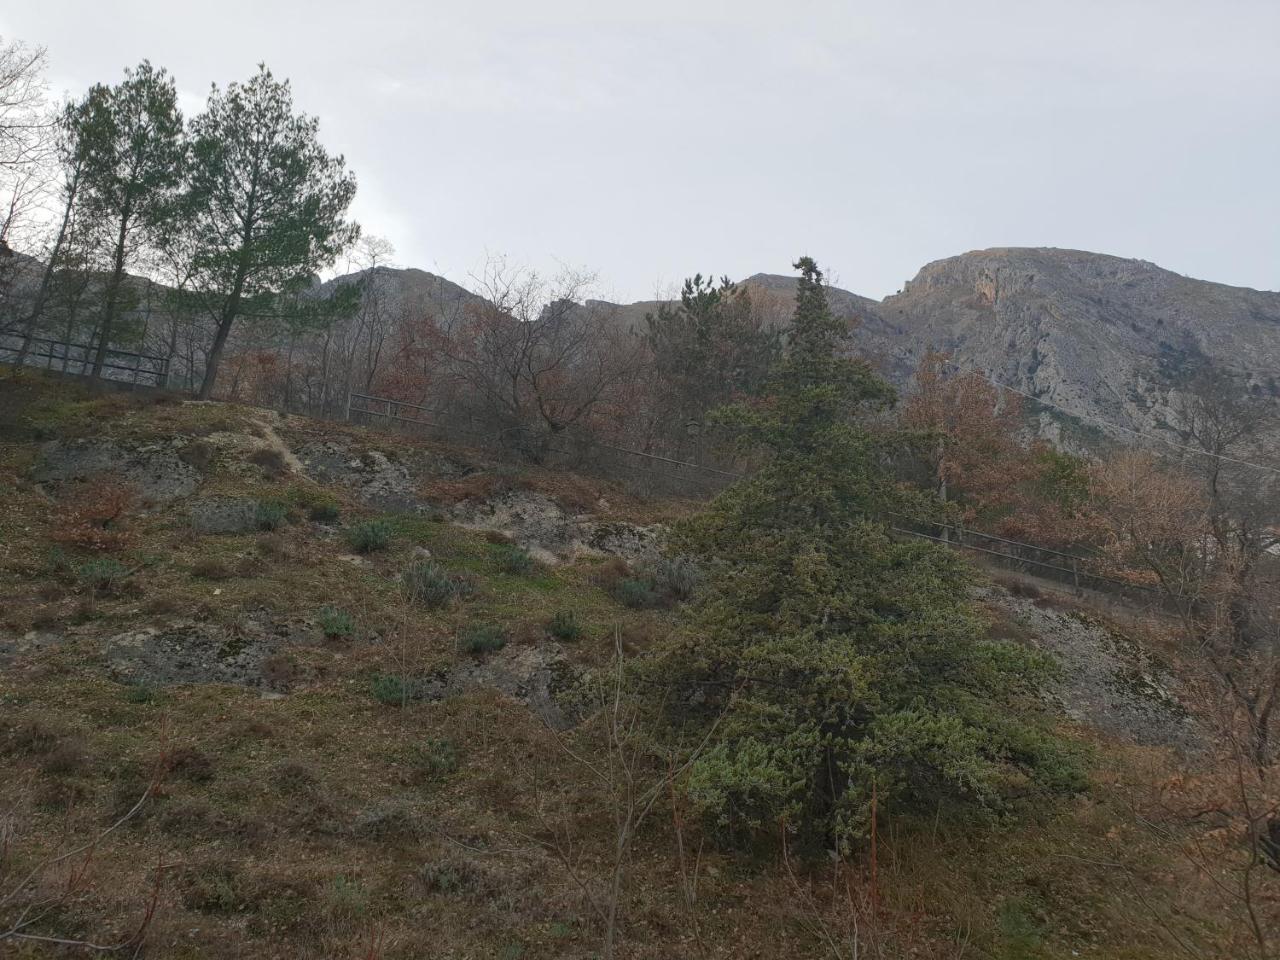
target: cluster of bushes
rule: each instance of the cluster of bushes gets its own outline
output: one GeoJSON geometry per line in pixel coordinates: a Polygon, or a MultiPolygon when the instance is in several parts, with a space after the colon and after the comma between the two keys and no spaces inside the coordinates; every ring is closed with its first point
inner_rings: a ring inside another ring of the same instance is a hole
{"type": "Polygon", "coordinates": [[[622,559],[614,558],[602,564],[595,577],[596,581],[621,604],[632,609],[646,609],[671,607],[692,597],[699,581],[699,568],[692,559],[682,556],[664,556],[635,571],[622,559]]]}

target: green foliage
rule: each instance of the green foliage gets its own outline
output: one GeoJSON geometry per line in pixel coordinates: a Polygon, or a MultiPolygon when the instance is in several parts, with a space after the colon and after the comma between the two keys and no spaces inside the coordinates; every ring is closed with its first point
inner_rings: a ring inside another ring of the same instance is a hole
{"type": "Polygon", "coordinates": [[[70,108],[64,116],[71,143],[67,174],[76,187],[67,191],[67,200],[74,200],[82,231],[95,224],[101,232],[100,255],[109,266],[105,276],[98,348],[94,356],[93,375],[100,375],[108,346],[119,341],[116,320],[132,306],[126,272],[145,250],[159,248],[175,215],[175,200],[183,176],[185,155],[184,128],[174,81],[166,72],[144,61],[135,69],[126,69],[124,81],[114,86],[95,85],[80,105],[70,108]]]}
{"type": "Polygon", "coordinates": [[[1070,513],[1086,504],[1090,496],[1090,480],[1088,470],[1088,461],[1081,457],[1055,449],[1046,445],[1036,451],[1035,492],[1044,500],[1054,504],[1064,511],[1070,513]]]}
{"type": "Polygon", "coordinates": [[[471,624],[466,627],[459,638],[459,649],[464,653],[475,655],[494,652],[503,648],[507,641],[505,631],[499,626],[495,624],[471,624]]]}
{"type": "Polygon", "coordinates": [[[438,564],[430,560],[419,560],[410,565],[403,573],[401,579],[402,588],[409,599],[430,609],[439,609],[470,594],[472,587],[464,578],[450,574],[438,564]]]}
{"type": "Polygon", "coordinates": [[[679,304],[662,304],[656,314],[646,315],[646,338],[654,358],[654,367],[663,381],[662,397],[672,406],[670,414],[682,420],[700,419],[707,410],[741,395],[755,394],[779,353],[781,335],[766,324],[755,308],[748,291],[723,278],[718,286],[710,279],[698,275],[685,281],[679,304]]]}
{"type": "Polygon", "coordinates": [[[509,544],[501,544],[496,547],[497,562],[500,570],[507,574],[524,576],[532,572],[536,565],[534,558],[527,550],[518,546],[509,544]]]}
{"type": "Polygon", "coordinates": [[[277,81],[264,65],[249,81],[211,90],[205,111],[191,123],[190,178],[185,211],[193,253],[193,287],[214,309],[217,326],[200,395],[206,399],[212,392],[224,344],[236,320],[262,311],[292,321],[312,319],[311,314],[329,309],[330,305],[296,295],[358,237],[358,227],[345,218],[357,187],[342,158],[329,155],[319,142],[317,120],[295,112],[289,83],[277,81]]]}
{"type": "Polygon", "coordinates": [[[379,674],[370,681],[370,694],[380,703],[390,706],[398,706],[424,699],[428,690],[429,682],[421,678],[404,676],[399,674],[379,674]]]}
{"type": "Polygon", "coordinates": [[[661,604],[662,598],[655,590],[653,583],[649,580],[631,577],[619,580],[613,590],[614,597],[623,605],[633,609],[643,609],[655,607],[661,604]]]}
{"type": "Polygon", "coordinates": [[[889,439],[871,434],[862,415],[882,410],[894,395],[863,363],[840,355],[844,326],[829,313],[816,264],[804,257],[789,350],[770,378],[761,402],[726,409],[717,416],[764,460],[758,472],[721,494],[705,513],[677,527],[674,545],[701,567],[705,579],[684,618],[684,629],[644,668],[661,689],[676,688],[663,702],[684,705],[679,721],[718,722],[712,741],[690,770],[689,794],[712,826],[732,837],[774,832],[779,822],[815,841],[847,848],[867,830],[873,790],[889,809],[966,804],[994,811],[1031,783],[1057,789],[1076,782],[1056,743],[1020,718],[1019,703],[1033,704],[1045,663],[1016,644],[992,640],[967,596],[972,575],[959,557],[935,545],[895,540],[879,517],[899,504],[896,488],[884,471],[882,452],[889,439]]]}
{"type": "Polygon", "coordinates": [[[457,745],[452,740],[433,738],[412,746],[411,759],[415,767],[430,779],[444,779],[457,771],[460,761],[457,745]]]}
{"type": "Polygon", "coordinates": [[[546,628],[549,635],[557,639],[569,642],[578,640],[582,636],[583,630],[575,611],[571,610],[560,610],[555,613],[549,621],[546,628]]]}
{"type": "Polygon", "coordinates": [[[110,558],[95,558],[80,564],[76,569],[77,579],[95,593],[106,593],[115,590],[128,575],[127,569],[117,560],[110,558]]]}
{"type": "Polygon", "coordinates": [[[372,519],[354,524],[344,531],[344,536],[348,544],[357,552],[363,554],[379,551],[386,548],[389,544],[392,536],[392,526],[384,519],[372,519]]]}
{"type": "Polygon", "coordinates": [[[260,501],[255,508],[255,524],[258,529],[264,531],[274,531],[284,525],[288,517],[288,510],[285,504],[278,501],[260,501]]]}
{"type": "Polygon", "coordinates": [[[345,611],[332,607],[323,607],[317,615],[317,621],[324,636],[330,639],[347,639],[353,636],[355,632],[355,624],[353,618],[345,611]]]}

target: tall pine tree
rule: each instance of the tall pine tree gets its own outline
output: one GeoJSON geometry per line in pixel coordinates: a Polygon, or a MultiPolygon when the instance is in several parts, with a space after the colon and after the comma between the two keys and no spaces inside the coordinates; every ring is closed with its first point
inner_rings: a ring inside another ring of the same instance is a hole
{"type": "Polygon", "coordinates": [[[289,83],[277,81],[264,65],[248,82],[212,90],[205,112],[192,123],[192,154],[188,214],[194,242],[194,284],[213,317],[216,332],[206,360],[200,398],[211,396],[227,339],[238,319],[256,317],[280,320],[296,292],[304,287],[358,237],[358,227],[345,218],[357,187],[341,156],[331,156],[318,141],[318,121],[294,110],[289,83]]]}
{"type": "Polygon", "coordinates": [[[711,822],[737,835],[774,830],[780,820],[812,839],[847,847],[867,828],[873,792],[894,805],[968,799],[991,809],[1033,779],[1069,783],[1071,772],[1052,740],[1019,718],[1018,701],[1032,699],[1041,664],[1014,644],[992,639],[968,598],[971,576],[964,562],[943,547],[891,537],[884,515],[900,501],[894,483],[881,466],[884,438],[866,429],[865,415],[891,404],[894,392],[862,362],[840,355],[844,326],[828,309],[820,271],[807,256],[796,264],[801,273],[790,343],[759,401],[727,408],[718,417],[765,459],[758,472],[721,494],[706,512],[677,530],[676,546],[699,561],[707,576],[677,635],[649,667],[664,688],[674,684],[679,695],[666,701],[718,721],[711,746],[691,767],[690,794],[711,822]]]}
{"type": "Polygon", "coordinates": [[[112,87],[95,87],[86,97],[76,132],[82,165],[77,186],[85,217],[101,224],[105,234],[102,247],[108,261],[98,339],[91,374],[100,378],[119,315],[123,309],[128,268],[157,236],[165,221],[174,214],[174,199],[183,176],[184,132],[173,78],[144,60],[136,69],[126,71],[125,80],[112,87]]]}

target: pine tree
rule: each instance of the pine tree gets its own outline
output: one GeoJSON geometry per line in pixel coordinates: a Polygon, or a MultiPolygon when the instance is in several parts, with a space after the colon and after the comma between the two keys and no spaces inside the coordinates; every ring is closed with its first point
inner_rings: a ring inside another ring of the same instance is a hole
{"type": "Polygon", "coordinates": [[[136,69],[126,71],[125,80],[112,87],[96,86],[86,98],[76,131],[82,165],[78,187],[85,218],[101,223],[106,235],[103,244],[108,261],[98,339],[91,375],[100,378],[121,308],[128,268],[152,241],[174,211],[173,201],[182,179],[184,151],[183,122],[172,77],[144,60],[136,69]]]}
{"type": "Polygon", "coordinates": [[[802,257],[794,323],[787,349],[760,401],[729,408],[718,416],[766,459],[758,472],[723,493],[706,512],[676,531],[676,545],[701,564],[706,578],[676,637],[647,669],[680,694],[666,702],[683,704],[706,721],[718,716],[713,746],[692,765],[690,794],[713,824],[738,836],[775,829],[779,820],[812,839],[848,847],[868,826],[873,790],[884,802],[901,806],[955,799],[999,809],[1007,792],[1035,778],[1062,784],[1072,776],[1053,741],[1022,720],[1013,705],[1033,695],[1041,663],[1013,644],[992,640],[967,596],[972,577],[963,561],[946,549],[892,537],[883,517],[900,499],[881,464],[884,440],[865,428],[865,415],[891,404],[893,391],[862,362],[840,354],[844,325],[828,310],[820,271],[811,259],[802,257]]]}
{"type": "Polygon", "coordinates": [[[700,275],[686,279],[678,303],[661,303],[656,314],[646,315],[646,339],[660,383],[657,401],[668,408],[670,416],[682,426],[701,420],[710,409],[740,396],[755,394],[778,355],[780,331],[769,329],[759,315],[747,289],[724,278],[718,285],[700,275]]]}
{"type": "Polygon", "coordinates": [[[226,340],[238,319],[255,315],[280,319],[279,310],[358,237],[358,227],[345,219],[357,187],[341,156],[330,156],[319,142],[317,120],[294,112],[289,83],[276,80],[264,65],[246,84],[231,83],[224,92],[214,86],[205,112],[193,121],[191,173],[187,209],[193,237],[195,287],[212,312],[216,326],[199,397],[211,396],[226,340]]]}

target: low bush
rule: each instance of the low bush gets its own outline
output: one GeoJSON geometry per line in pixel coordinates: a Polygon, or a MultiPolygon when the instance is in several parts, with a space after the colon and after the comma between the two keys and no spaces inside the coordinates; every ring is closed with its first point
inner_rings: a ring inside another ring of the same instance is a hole
{"type": "Polygon", "coordinates": [[[632,577],[620,580],[613,589],[613,596],[623,605],[633,609],[645,609],[658,606],[662,603],[662,598],[655,590],[651,581],[632,577]]]}
{"type": "Polygon", "coordinates": [[[457,771],[460,761],[458,748],[453,741],[446,739],[429,739],[415,747],[413,759],[415,766],[428,777],[434,779],[448,777],[457,771]]]}
{"type": "Polygon", "coordinates": [[[110,558],[95,558],[81,564],[77,569],[77,579],[94,593],[108,593],[116,590],[128,575],[127,569],[119,562],[110,558]]]}
{"type": "Polygon", "coordinates": [[[402,588],[409,599],[430,609],[440,609],[471,594],[474,589],[470,581],[464,577],[451,574],[434,561],[425,559],[414,562],[404,572],[401,578],[402,588]]]}
{"type": "Polygon", "coordinates": [[[347,639],[353,636],[355,631],[355,624],[353,618],[345,611],[332,607],[323,607],[317,615],[317,622],[324,636],[328,639],[347,639]]]}
{"type": "Polygon", "coordinates": [[[357,553],[366,554],[382,550],[388,546],[392,537],[392,527],[387,521],[380,519],[372,519],[357,523],[347,528],[344,534],[346,541],[357,553]]]}
{"type": "Polygon", "coordinates": [[[515,545],[505,544],[496,548],[498,566],[501,572],[513,575],[526,575],[533,571],[536,565],[534,557],[525,549],[515,545]]]}
{"type": "Polygon", "coordinates": [[[278,501],[262,501],[257,504],[255,511],[255,526],[262,531],[274,531],[283,526],[287,519],[288,513],[286,505],[278,501]]]}
{"type": "Polygon", "coordinates": [[[372,679],[370,685],[370,694],[380,703],[390,706],[399,706],[425,698],[429,681],[420,678],[394,674],[379,674],[372,679]]]}
{"type": "Polygon", "coordinates": [[[566,611],[557,611],[547,625],[547,631],[552,637],[564,641],[573,641],[580,638],[583,632],[575,611],[570,610],[566,611]]]}
{"type": "Polygon", "coordinates": [[[460,637],[458,643],[459,648],[463,653],[478,655],[498,651],[506,645],[507,639],[504,629],[494,624],[473,624],[465,628],[460,637]]]}

